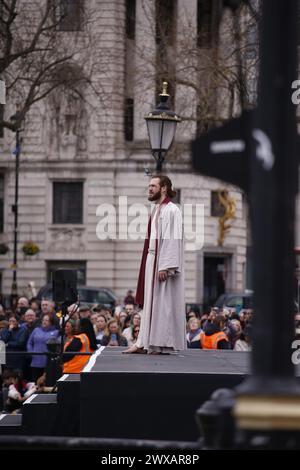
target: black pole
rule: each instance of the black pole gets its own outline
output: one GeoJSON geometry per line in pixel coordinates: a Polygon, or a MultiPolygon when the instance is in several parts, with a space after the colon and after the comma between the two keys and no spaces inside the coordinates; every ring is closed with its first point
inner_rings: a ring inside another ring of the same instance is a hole
{"type": "Polygon", "coordinates": [[[240,387],[236,410],[237,419],[240,427],[247,430],[269,430],[284,431],[288,429],[300,429],[300,416],[298,412],[300,405],[300,389],[294,377],[294,367],[292,361],[292,342],[294,334],[293,315],[294,226],[295,216],[295,198],[298,188],[298,165],[296,121],[296,109],[291,100],[291,85],[297,76],[297,2],[293,0],[264,0],[262,4],[260,67],[258,106],[252,128],[251,171],[251,187],[250,194],[253,242],[253,260],[254,310],[254,349],[252,355],[252,376],[240,387]]]}
{"type": "Polygon", "coordinates": [[[65,327],[66,321],[66,317],[68,314],[68,304],[64,303],[62,303],[61,310],[62,315],[61,320],[61,334],[60,353],[60,364],[63,369],[63,363],[64,343],[65,327]]]}
{"type": "Polygon", "coordinates": [[[162,168],[164,159],[161,154],[160,152],[158,155],[158,157],[156,163],[156,171],[158,174],[162,172],[162,168]]]}
{"type": "Polygon", "coordinates": [[[18,128],[16,131],[16,138],[15,161],[15,195],[13,208],[14,218],[14,228],[13,251],[13,271],[12,294],[12,302],[16,298],[18,294],[17,281],[17,254],[18,232],[18,208],[19,186],[19,177],[20,155],[20,131],[18,128]]]}

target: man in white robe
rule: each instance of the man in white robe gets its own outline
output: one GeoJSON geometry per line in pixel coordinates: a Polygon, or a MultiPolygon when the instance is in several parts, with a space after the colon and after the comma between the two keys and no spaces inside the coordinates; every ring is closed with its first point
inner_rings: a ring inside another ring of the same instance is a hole
{"type": "Polygon", "coordinates": [[[165,176],[158,176],[151,179],[149,186],[148,200],[155,204],[148,227],[148,236],[145,243],[138,284],[136,302],[142,306],[140,332],[136,343],[124,353],[134,353],[147,352],[151,354],[169,353],[186,348],[184,285],[183,248],[183,232],[181,211],[171,200],[176,194],[172,189],[172,184],[169,178],[165,176]]]}

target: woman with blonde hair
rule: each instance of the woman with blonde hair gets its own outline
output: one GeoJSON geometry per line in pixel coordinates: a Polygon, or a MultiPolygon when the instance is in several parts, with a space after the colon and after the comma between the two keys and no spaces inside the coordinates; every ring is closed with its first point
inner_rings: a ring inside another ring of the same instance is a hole
{"type": "Polygon", "coordinates": [[[101,341],[101,345],[106,346],[127,346],[128,344],[126,338],[121,334],[121,330],[117,320],[113,318],[108,321],[105,331],[104,335],[101,341]]]}
{"type": "Polygon", "coordinates": [[[193,317],[188,320],[187,327],[187,332],[186,336],[187,342],[187,347],[190,348],[197,349],[201,349],[200,335],[202,330],[201,331],[200,320],[197,318],[193,317]]]}
{"type": "Polygon", "coordinates": [[[103,314],[98,314],[94,327],[95,331],[97,344],[101,344],[101,342],[105,333],[107,323],[106,316],[103,314]]]}

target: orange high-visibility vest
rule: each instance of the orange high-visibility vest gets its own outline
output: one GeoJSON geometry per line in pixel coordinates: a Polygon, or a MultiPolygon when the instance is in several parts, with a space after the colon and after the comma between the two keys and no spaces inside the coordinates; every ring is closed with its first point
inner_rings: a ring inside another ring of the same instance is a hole
{"type": "Polygon", "coordinates": [[[221,331],[209,336],[208,336],[203,332],[201,332],[200,336],[200,340],[202,348],[207,350],[212,349],[218,349],[218,342],[225,339],[227,341],[229,340],[228,339],[226,335],[223,331],[221,331]]]}
{"type": "MultiPolygon", "coordinates": [[[[80,373],[89,360],[91,356],[79,355],[75,355],[71,360],[65,363],[63,369],[63,373],[80,373]]],[[[80,335],[76,335],[73,337],[80,339],[82,346],[79,352],[93,352],[90,347],[90,343],[88,338],[86,334],[78,334],[80,335]]],[[[67,345],[66,343],[65,347],[65,349],[67,345]]]]}

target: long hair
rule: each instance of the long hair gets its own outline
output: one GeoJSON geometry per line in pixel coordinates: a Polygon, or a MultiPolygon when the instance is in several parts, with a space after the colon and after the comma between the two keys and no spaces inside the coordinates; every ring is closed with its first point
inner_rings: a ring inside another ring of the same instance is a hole
{"type": "Polygon", "coordinates": [[[106,329],[104,331],[104,335],[110,337],[111,335],[110,328],[109,328],[112,323],[116,323],[118,327],[117,335],[121,336],[121,328],[119,323],[117,319],[113,317],[107,322],[106,329]]]}
{"type": "Polygon", "coordinates": [[[89,318],[81,318],[80,321],[80,333],[86,334],[87,338],[88,337],[90,344],[90,348],[93,350],[97,350],[97,345],[95,333],[93,326],[89,318]]]}
{"type": "Polygon", "coordinates": [[[160,186],[163,187],[165,186],[167,189],[167,196],[171,199],[175,197],[177,193],[173,190],[172,185],[172,183],[169,177],[165,175],[153,175],[152,178],[158,178],[160,181],[160,186]]]}

